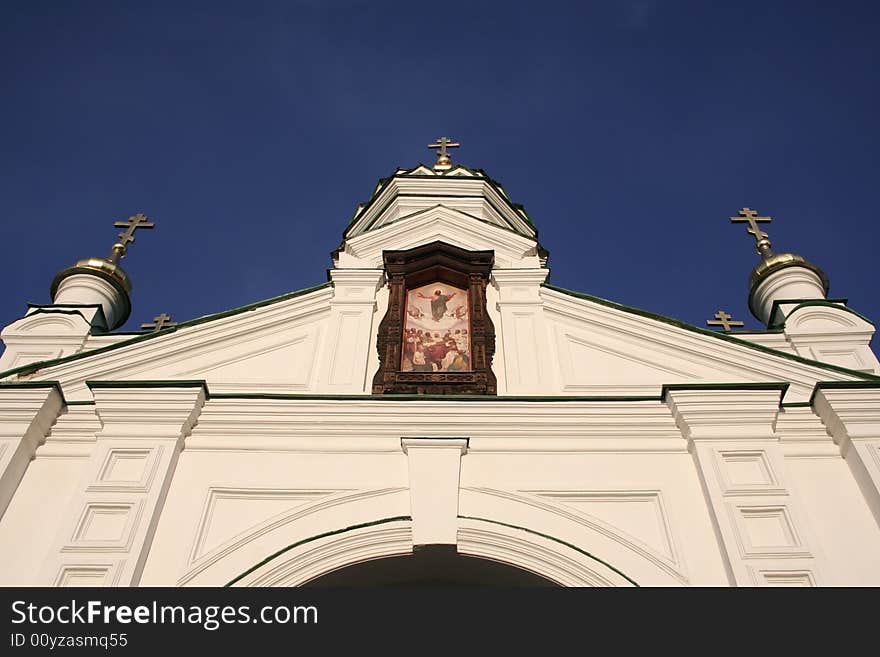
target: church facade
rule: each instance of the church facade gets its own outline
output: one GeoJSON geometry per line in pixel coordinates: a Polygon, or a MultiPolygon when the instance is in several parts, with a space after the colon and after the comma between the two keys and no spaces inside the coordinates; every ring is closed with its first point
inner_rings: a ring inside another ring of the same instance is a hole
{"type": "Polygon", "coordinates": [[[828,279],[819,268],[798,255],[773,253],[757,213],[746,208],[732,219],[748,224],[760,255],[749,292],[750,307],[768,330],[715,332],[548,284],[547,254],[527,213],[482,171],[452,164],[443,141],[437,164],[399,170],[380,182],[346,228],[326,284],[136,335],[112,332],[130,315],[129,280],[119,263],[136,229],[151,227],[141,214],[130,219],[108,258],[87,258],[60,272],[51,285],[52,304],[34,305],[1,332],[5,345],[0,367],[0,585],[101,586],[272,586],[431,583],[591,586],[880,586],[880,364],[869,346],[875,326],[840,300],[827,299],[828,279]]]}

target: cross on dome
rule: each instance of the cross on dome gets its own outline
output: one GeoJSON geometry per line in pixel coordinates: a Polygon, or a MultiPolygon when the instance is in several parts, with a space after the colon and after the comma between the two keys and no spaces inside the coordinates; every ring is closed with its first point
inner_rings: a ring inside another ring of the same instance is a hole
{"type": "Polygon", "coordinates": [[[452,166],[450,157],[447,151],[448,148],[455,148],[460,147],[460,143],[453,142],[450,138],[444,136],[437,139],[436,143],[428,145],[428,148],[434,149],[438,149],[438,159],[434,166],[434,170],[443,171],[451,169],[452,166]]]}

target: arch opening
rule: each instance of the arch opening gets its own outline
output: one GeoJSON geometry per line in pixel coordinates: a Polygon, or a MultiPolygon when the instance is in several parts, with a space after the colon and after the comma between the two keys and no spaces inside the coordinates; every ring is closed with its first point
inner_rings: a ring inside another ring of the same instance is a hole
{"type": "Polygon", "coordinates": [[[409,554],[374,559],[357,563],[326,573],[304,583],[305,587],[518,587],[558,587],[557,583],[534,573],[508,564],[492,560],[458,553],[454,545],[428,545],[417,547],[409,554]]]}

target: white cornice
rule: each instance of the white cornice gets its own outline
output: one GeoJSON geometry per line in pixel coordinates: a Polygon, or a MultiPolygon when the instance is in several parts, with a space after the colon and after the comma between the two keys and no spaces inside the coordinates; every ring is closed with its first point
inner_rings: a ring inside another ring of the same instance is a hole
{"type": "Polygon", "coordinates": [[[690,440],[710,439],[717,440],[774,440],[778,438],[775,429],[781,394],[781,390],[717,389],[680,389],[667,391],[667,402],[674,417],[684,436],[690,440]]]}
{"type": "Polygon", "coordinates": [[[231,450],[264,449],[281,451],[354,452],[385,452],[400,453],[402,436],[418,436],[424,439],[439,439],[447,445],[449,436],[469,436],[469,452],[510,450],[529,452],[634,451],[645,452],[684,451],[685,446],[667,408],[658,401],[608,402],[495,401],[389,400],[258,399],[212,399],[208,401],[187,444],[187,449],[231,450]],[[445,419],[440,425],[433,419],[441,416],[445,419]]]}
{"type": "Polygon", "coordinates": [[[816,393],[813,405],[817,413],[826,426],[830,434],[840,442],[848,440],[869,439],[880,439],[880,388],[852,388],[826,389],[820,388],[816,393]]]}
{"type": "Polygon", "coordinates": [[[189,434],[205,402],[206,392],[202,386],[176,387],[173,382],[169,382],[167,387],[140,387],[136,385],[123,387],[92,387],[96,412],[103,425],[97,437],[121,438],[178,439],[189,434]]]}

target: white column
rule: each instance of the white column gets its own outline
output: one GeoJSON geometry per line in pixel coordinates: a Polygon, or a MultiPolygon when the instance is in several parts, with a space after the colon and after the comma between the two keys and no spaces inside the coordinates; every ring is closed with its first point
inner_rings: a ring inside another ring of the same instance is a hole
{"type": "Polygon", "coordinates": [[[62,525],[42,571],[42,580],[46,585],[65,586],[132,586],[138,583],[183,443],[196,421],[205,400],[206,390],[203,382],[93,382],[89,384],[95,399],[97,413],[103,425],[82,482],[68,504],[67,521],[62,525]]]}
{"type": "Polygon", "coordinates": [[[6,510],[36,450],[44,441],[52,425],[56,420],[64,402],[57,383],[36,383],[6,384],[0,386],[0,518],[6,510]]]}
{"type": "Polygon", "coordinates": [[[782,451],[775,428],[782,392],[782,387],[723,387],[669,386],[665,399],[693,454],[731,581],[738,586],[817,585],[829,583],[799,502],[786,486],[782,451]]]}
{"type": "Polygon", "coordinates": [[[408,458],[414,545],[441,544],[457,544],[457,535],[461,456],[467,451],[468,438],[433,438],[403,437],[400,443],[408,458]]]}
{"type": "Polygon", "coordinates": [[[841,454],[847,462],[876,520],[880,525],[880,384],[875,383],[865,384],[855,383],[850,386],[842,384],[818,384],[812,407],[826,426],[827,430],[839,446],[841,454]]]}
{"type": "Polygon", "coordinates": [[[549,273],[549,269],[529,269],[493,270],[492,281],[499,293],[497,308],[501,316],[501,327],[496,327],[496,332],[503,333],[504,374],[507,394],[544,394],[555,389],[554,376],[551,370],[547,328],[543,313],[543,301],[540,295],[540,287],[549,273]]]}
{"type": "Polygon", "coordinates": [[[385,280],[383,270],[346,269],[335,269],[330,271],[334,294],[330,304],[331,314],[328,324],[329,330],[325,342],[320,379],[323,389],[329,392],[349,394],[363,393],[371,389],[371,382],[366,381],[371,335],[379,327],[372,322],[376,309],[376,292],[385,280]]]}

